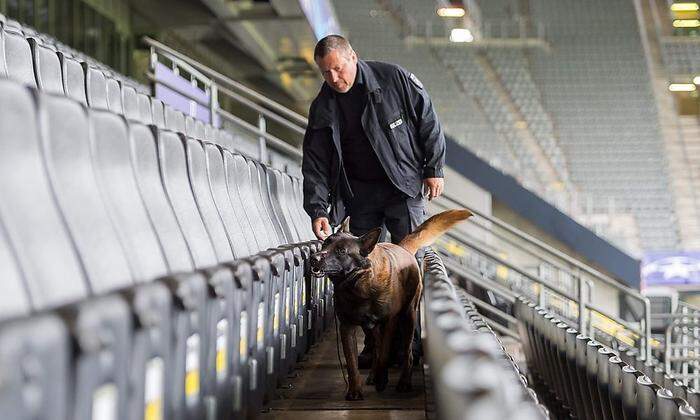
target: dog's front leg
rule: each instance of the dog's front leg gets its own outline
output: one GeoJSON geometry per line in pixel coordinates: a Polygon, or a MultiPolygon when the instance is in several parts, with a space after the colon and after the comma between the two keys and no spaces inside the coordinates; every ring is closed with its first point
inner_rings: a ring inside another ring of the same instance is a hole
{"type": "Polygon", "coordinates": [[[349,383],[349,387],[345,397],[349,401],[363,400],[362,387],[358,366],[358,359],[356,337],[356,326],[347,324],[341,322],[340,327],[341,340],[345,357],[349,383]]]}
{"type": "MultiPolygon", "coordinates": [[[[381,333],[374,336],[380,340],[375,341],[375,346],[379,347],[380,351],[373,367],[374,369],[374,377],[375,387],[378,392],[382,392],[386,388],[388,381],[388,367],[392,341],[393,336],[396,329],[396,317],[390,317],[382,326],[381,333]]],[[[381,329],[378,328],[375,330],[379,331],[381,329]]]]}

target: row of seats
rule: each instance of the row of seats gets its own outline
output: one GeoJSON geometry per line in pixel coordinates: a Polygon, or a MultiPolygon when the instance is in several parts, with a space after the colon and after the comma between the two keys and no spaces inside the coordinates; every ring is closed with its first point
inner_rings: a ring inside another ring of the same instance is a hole
{"type": "Polygon", "coordinates": [[[64,92],[49,93],[4,78],[0,82],[0,206],[0,270],[4,287],[0,300],[0,410],[6,419],[192,419],[255,416],[297,359],[328,324],[332,307],[330,283],[307,276],[307,258],[319,245],[310,234],[310,222],[301,208],[300,181],[225,148],[207,133],[193,138],[182,125],[176,131],[143,122],[133,110],[138,104],[125,105],[123,115],[67,97],[64,92]]]}
{"type": "Polygon", "coordinates": [[[685,386],[653,364],[641,360],[632,352],[622,349],[614,350],[581,334],[553,314],[522,297],[516,300],[514,307],[514,316],[519,320],[518,327],[530,375],[552,411],[559,419],[574,416],[580,419],[603,420],[700,419],[700,392],[685,386]]]}
{"type": "Polygon", "coordinates": [[[550,418],[547,409],[539,403],[536,394],[528,386],[527,380],[491,329],[480,316],[464,291],[458,291],[453,285],[439,256],[434,251],[427,251],[424,261],[424,277],[426,310],[425,317],[427,338],[425,342],[427,358],[439,419],[541,419],[550,418]]]}
{"type": "Polygon", "coordinates": [[[127,78],[109,71],[97,63],[58,43],[46,36],[0,19],[0,75],[49,93],[66,95],[92,108],[108,110],[144,124],[153,124],[158,127],[183,132],[190,136],[198,139],[209,138],[231,149],[234,149],[234,139],[230,132],[217,129],[181,112],[142,92],[142,87],[127,78]]]}

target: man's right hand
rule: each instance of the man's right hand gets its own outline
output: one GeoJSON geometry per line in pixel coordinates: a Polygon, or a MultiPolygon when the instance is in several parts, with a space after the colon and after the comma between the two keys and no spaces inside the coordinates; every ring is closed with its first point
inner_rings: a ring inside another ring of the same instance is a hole
{"type": "Polygon", "coordinates": [[[325,240],[329,236],[330,236],[332,232],[330,224],[328,218],[324,217],[320,217],[313,220],[312,225],[312,230],[316,237],[320,240],[325,240]]]}

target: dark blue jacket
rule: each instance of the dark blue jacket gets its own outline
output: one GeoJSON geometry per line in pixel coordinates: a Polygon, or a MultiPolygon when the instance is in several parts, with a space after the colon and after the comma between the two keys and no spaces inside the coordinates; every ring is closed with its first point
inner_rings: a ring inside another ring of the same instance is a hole
{"type": "MultiPolygon", "coordinates": [[[[423,178],[442,177],[445,154],[445,138],[428,94],[419,80],[411,73],[397,65],[379,62],[358,60],[358,72],[362,72],[368,97],[367,104],[361,118],[363,128],[380,162],[394,186],[409,197],[416,197],[421,191],[423,178]]],[[[311,218],[329,217],[332,224],[337,225],[345,216],[343,201],[353,197],[343,168],[340,137],[340,112],[336,99],[336,92],[325,83],[310,107],[308,126],[304,137],[302,170],[303,174],[304,208],[311,218]]]]}

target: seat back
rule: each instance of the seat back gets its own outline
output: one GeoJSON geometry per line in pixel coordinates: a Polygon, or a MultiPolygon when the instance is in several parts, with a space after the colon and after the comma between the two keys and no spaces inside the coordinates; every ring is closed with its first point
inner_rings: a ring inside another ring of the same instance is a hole
{"type": "Polygon", "coordinates": [[[81,63],[85,74],[87,101],[88,105],[92,108],[103,109],[109,109],[107,94],[107,81],[106,77],[102,71],[85,63],[81,63]]]}
{"type": "Polygon", "coordinates": [[[122,92],[121,87],[119,83],[115,78],[106,78],[107,103],[108,108],[111,112],[116,113],[122,115],[124,114],[124,109],[122,99],[122,92]]]}
{"type": "Polygon", "coordinates": [[[64,94],[63,83],[61,76],[61,64],[55,50],[49,47],[44,45],[36,39],[30,37],[29,42],[32,50],[34,70],[38,88],[43,91],[51,93],[60,94],[64,94]]]}
{"type": "Polygon", "coordinates": [[[171,271],[176,272],[191,271],[194,267],[189,248],[177,219],[165,191],[159,168],[155,129],[139,123],[131,122],[129,126],[129,139],[132,161],[140,194],[163,250],[166,261],[171,271]]]}
{"type": "Polygon", "coordinates": [[[0,197],[0,217],[22,273],[34,309],[52,308],[87,296],[88,290],[78,258],[59,211],[54,201],[42,158],[40,135],[34,95],[26,89],[8,80],[0,80],[0,131],[0,197]]]}
{"type": "Polygon", "coordinates": [[[189,181],[184,142],[180,134],[167,130],[158,130],[158,149],[159,165],[164,186],[171,205],[184,235],[194,261],[195,267],[200,268],[214,266],[217,262],[217,257],[212,243],[195,202],[189,181]]]}
{"type": "Polygon", "coordinates": [[[234,254],[236,258],[244,257],[252,254],[246,240],[246,234],[244,230],[249,230],[249,227],[244,226],[247,222],[245,215],[235,209],[232,202],[227,185],[222,152],[216,145],[209,143],[203,144],[206,160],[207,174],[215,204],[225,228],[234,254]]]}
{"type": "Polygon", "coordinates": [[[185,147],[188,165],[187,165],[189,178],[196,204],[212,243],[219,262],[229,262],[233,260],[232,248],[225,230],[220,216],[214,203],[210,187],[206,170],[206,160],[202,144],[198,141],[191,138],[181,137],[185,142],[185,147]]]}
{"type": "Polygon", "coordinates": [[[127,258],[132,268],[136,281],[148,281],[167,274],[168,270],[161,247],[138,190],[131,159],[127,125],[123,118],[107,111],[91,110],[89,116],[91,126],[90,139],[93,159],[99,185],[104,195],[108,210],[119,229],[117,231],[122,241],[127,258]]]}
{"type": "Polygon", "coordinates": [[[83,104],[87,104],[85,81],[85,75],[82,66],[78,61],[62,52],[59,52],[58,55],[61,66],[61,70],[63,89],[67,96],[83,104]]]}
{"type": "Polygon", "coordinates": [[[132,275],[124,253],[123,245],[120,241],[99,190],[91,158],[88,116],[85,107],[65,97],[39,95],[39,110],[42,123],[42,149],[50,182],[56,199],[70,231],[94,293],[101,293],[122,288],[132,283],[132,275]]]}

